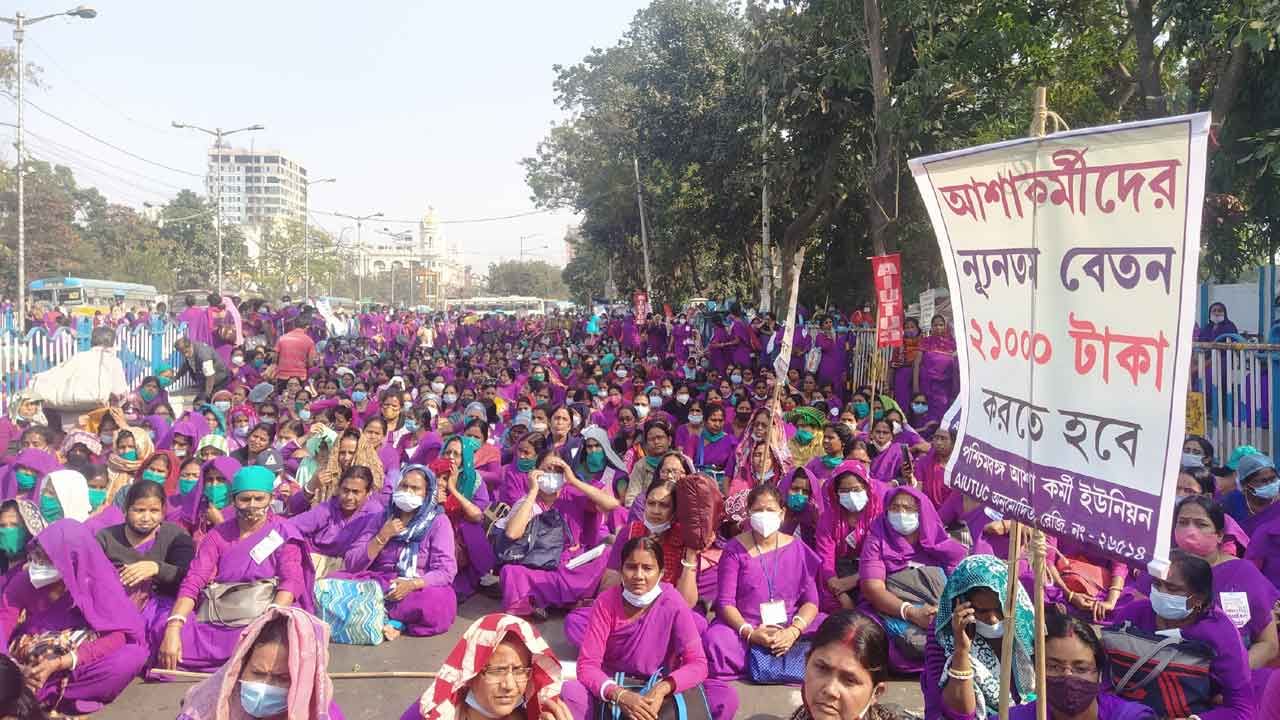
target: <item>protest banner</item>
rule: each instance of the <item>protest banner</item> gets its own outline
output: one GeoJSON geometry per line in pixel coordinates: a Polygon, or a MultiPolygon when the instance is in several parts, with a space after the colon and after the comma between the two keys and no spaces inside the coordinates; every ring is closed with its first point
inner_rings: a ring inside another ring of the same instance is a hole
{"type": "Polygon", "coordinates": [[[875,285],[878,304],[877,331],[877,347],[897,347],[903,345],[903,322],[904,316],[901,277],[901,262],[899,253],[871,257],[873,279],[875,285]]]}
{"type": "Polygon", "coordinates": [[[957,332],[961,414],[956,447],[946,471],[949,484],[1006,517],[1091,546],[1162,577],[1167,567],[1175,489],[1185,423],[1209,115],[1197,114],[1016,140],[911,160],[910,165],[935,230],[947,274],[957,332]]]}

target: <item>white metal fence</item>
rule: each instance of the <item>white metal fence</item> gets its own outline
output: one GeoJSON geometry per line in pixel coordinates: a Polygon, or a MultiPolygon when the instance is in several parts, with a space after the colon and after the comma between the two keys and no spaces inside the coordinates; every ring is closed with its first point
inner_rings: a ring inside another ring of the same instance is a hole
{"type": "Polygon", "coordinates": [[[1280,400],[1274,390],[1271,376],[1280,371],[1280,345],[1234,342],[1198,343],[1194,344],[1188,400],[1188,432],[1198,429],[1194,425],[1202,423],[1205,437],[1213,444],[1220,458],[1226,458],[1232,449],[1240,445],[1251,445],[1271,455],[1277,445],[1271,419],[1280,400]]]}
{"type": "MultiPolygon", "coordinates": [[[[23,334],[0,330],[0,408],[7,410],[10,399],[15,392],[27,387],[33,376],[58,365],[89,346],[90,327],[84,322],[78,328],[60,327],[51,333],[41,326],[23,334]]],[[[144,377],[154,374],[165,367],[179,368],[180,357],[173,345],[185,332],[185,325],[157,321],[149,325],[120,326],[116,332],[116,349],[122,363],[130,388],[136,388],[144,377]]],[[[181,390],[189,379],[170,385],[170,390],[181,390]]]]}

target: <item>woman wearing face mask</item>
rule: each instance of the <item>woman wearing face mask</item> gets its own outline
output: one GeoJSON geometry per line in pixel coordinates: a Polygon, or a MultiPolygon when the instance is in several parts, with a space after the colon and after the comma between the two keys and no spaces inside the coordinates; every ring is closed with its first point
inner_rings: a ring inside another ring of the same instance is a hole
{"type": "Polygon", "coordinates": [[[457,599],[452,586],[457,571],[453,528],[443,508],[437,501],[437,476],[424,466],[409,466],[405,470],[380,522],[365,522],[363,531],[346,554],[346,571],[333,574],[334,578],[375,579],[383,589],[386,598],[388,624],[383,631],[387,640],[395,639],[402,633],[422,637],[437,635],[448,630],[457,614],[457,599]]]}
{"type": "Polygon", "coordinates": [[[494,613],[478,619],[466,630],[448,655],[433,684],[402,715],[400,720],[440,720],[445,717],[460,720],[482,720],[496,718],[507,720],[570,720],[572,715],[560,696],[562,690],[561,663],[532,624],[512,615],[494,613]]]}
{"type": "Polygon", "coordinates": [[[226,509],[230,503],[230,481],[243,467],[232,458],[216,458],[201,464],[199,479],[195,487],[183,495],[181,509],[176,522],[191,534],[194,540],[198,543],[212,530],[225,522],[229,514],[226,509]]]}
{"type": "Polygon", "coordinates": [[[823,429],[827,421],[821,412],[811,407],[798,407],[786,416],[787,421],[795,426],[795,433],[788,442],[788,447],[795,465],[802,466],[825,454],[823,429]]]}
{"type": "Polygon", "coordinates": [[[164,669],[210,670],[224,663],[230,656],[242,627],[199,618],[201,613],[213,618],[225,617],[236,610],[215,607],[196,614],[198,603],[216,602],[216,583],[261,582],[274,588],[268,600],[271,604],[287,606],[296,603],[309,610],[313,607],[311,591],[314,578],[305,540],[289,522],[271,512],[270,506],[275,474],[261,466],[249,466],[236,471],[231,483],[231,499],[234,515],[212,529],[198,542],[197,553],[182,583],[171,615],[167,618],[163,638],[158,650],[158,665],[164,669]]]}
{"type": "Polygon", "coordinates": [[[380,513],[381,509],[376,502],[369,502],[374,484],[373,475],[369,469],[360,465],[352,465],[343,472],[336,492],[323,503],[319,503],[290,518],[290,522],[307,541],[317,580],[343,568],[345,555],[369,518],[380,513]]]}
{"type": "MultiPolygon", "coordinates": [[[[798,640],[814,631],[823,618],[818,610],[819,596],[816,581],[820,564],[816,555],[802,542],[780,531],[783,515],[783,499],[773,485],[762,485],[752,489],[747,498],[750,529],[727,543],[719,565],[718,616],[704,636],[710,678],[727,682],[746,679],[749,645],[759,645],[776,656],[786,654],[798,640]]],[[[722,717],[732,717],[736,709],[736,697],[724,697],[709,686],[708,698],[714,714],[727,711],[722,717]]]]}
{"type": "Polygon", "coordinates": [[[495,565],[494,551],[485,531],[485,512],[490,506],[489,492],[474,466],[476,456],[481,447],[479,441],[468,434],[451,438],[445,443],[440,456],[428,466],[439,479],[436,497],[454,529],[457,571],[453,586],[460,598],[467,599],[479,589],[481,579],[489,576],[495,565]]]}
{"type": "Polygon", "coordinates": [[[177,720],[216,720],[220,718],[253,718],[265,720],[343,720],[344,716],[333,697],[333,685],[327,674],[329,627],[310,614],[294,607],[272,607],[247,627],[227,662],[209,677],[187,691],[177,720]]]}
{"type": "Polygon", "coordinates": [[[97,712],[121,694],[146,661],[148,653],[142,618],[125,593],[115,571],[86,527],[72,520],[61,520],[42,530],[32,545],[26,572],[11,579],[0,596],[0,643],[9,650],[9,656],[23,669],[43,708],[68,715],[82,715],[97,712]],[[66,649],[65,653],[46,653],[50,643],[66,649]]]}
{"type": "MultiPolygon", "coordinates": [[[[664,580],[665,550],[656,539],[645,536],[626,541],[621,548],[621,583],[601,592],[592,605],[585,635],[579,646],[577,680],[566,682],[562,696],[576,717],[596,717],[607,702],[617,705],[628,718],[658,717],[664,704],[674,704],[674,696],[684,695],[686,704],[704,702],[698,688],[707,680],[707,665],[698,626],[682,594],[664,580]],[[642,688],[656,673],[663,673],[646,693],[642,688]],[[622,686],[613,680],[618,672],[629,677],[622,686]]],[[[713,713],[712,718],[727,720],[733,716],[713,713]]],[[[734,691],[720,684],[719,693],[734,691]]]]}
{"type": "Polygon", "coordinates": [[[9,402],[6,415],[0,417],[0,460],[17,452],[21,434],[27,428],[33,426],[47,426],[48,422],[43,411],[43,400],[36,394],[28,390],[20,390],[14,394],[9,402]]]}
{"type": "Polygon", "coordinates": [[[130,486],[124,498],[124,522],[99,530],[96,538],[104,554],[119,573],[120,581],[135,606],[142,614],[149,641],[158,641],[166,618],[172,609],[179,586],[195,553],[195,546],[189,534],[179,526],[164,521],[166,499],[161,485],[145,482],[130,486]]]}
{"type": "MultiPolygon", "coordinates": [[[[1052,606],[1046,609],[1045,622],[1046,627],[1045,658],[1048,709],[1047,716],[1051,720],[1075,720],[1079,718],[1096,718],[1100,720],[1156,720],[1155,712],[1144,705],[1123,699],[1103,689],[1102,680],[1107,676],[1107,657],[1103,646],[1092,626],[1052,606]]],[[[1010,708],[1009,720],[1035,720],[1037,708],[1034,702],[1010,708]]]]}
{"type": "Polygon", "coordinates": [[[1006,633],[1013,633],[1011,704],[1017,705],[1035,691],[1034,666],[1032,662],[1034,611],[1024,588],[1017,584],[1013,619],[1006,618],[1003,613],[1007,604],[1008,575],[1006,563],[992,555],[973,555],[961,561],[948,578],[938,605],[936,623],[929,627],[921,683],[924,694],[926,716],[957,720],[980,720],[994,713],[999,704],[1002,639],[1006,633]]]}
{"type": "MultiPolygon", "coordinates": [[[[49,473],[40,484],[37,503],[42,516],[48,524],[63,518],[69,518],[83,523],[89,518],[92,506],[89,498],[87,480],[78,470],[60,469],[49,473]]],[[[90,532],[96,532],[100,527],[90,527],[90,532]]]]}
{"type": "Polygon", "coordinates": [[[22,567],[27,562],[27,549],[30,538],[45,527],[37,511],[26,501],[28,505],[27,516],[34,527],[28,527],[28,521],[20,511],[19,502],[14,500],[8,500],[0,504],[0,592],[10,578],[9,570],[22,567]]]}
{"type": "Polygon", "coordinates": [[[205,435],[209,434],[208,426],[202,417],[192,414],[176,422],[169,431],[156,445],[161,448],[171,449],[180,460],[196,457],[195,450],[198,443],[205,435]]]}
{"type": "Polygon", "coordinates": [[[497,500],[509,506],[513,505],[523,497],[529,486],[528,475],[535,467],[537,457],[546,450],[546,437],[540,433],[533,432],[522,436],[516,444],[516,449],[514,461],[504,468],[503,476],[497,488],[497,500]]]}
{"type": "Polygon", "coordinates": [[[38,500],[37,486],[50,473],[62,467],[53,454],[45,450],[31,449],[23,449],[4,470],[3,476],[0,476],[0,500],[19,499],[38,500]]]}
{"type": "Polygon", "coordinates": [[[1239,334],[1239,330],[1233,321],[1229,319],[1226,306],[1220,302],[1214,302],[1209,307],[1209,323],[1200,329],[1195,340],[1202,342],[1215,342],[1219,337],[1229,334],[1239,334]]]}
{"type": "Polygon", "coordinates": [[[114,442],[115,452],[107,457],[109,484],[107,490],[107,498],[113,498],[120,489],[133,482],[141,471],[143,463],[151,457],[154,451],[154,445],[148,433],[142,428],[127,426],[121,428],[116,432],[114,442]]]}
{"type": "Polygon", "coordinates": [[[245,446],[250,432],[257,421],[256,414],[251,406],[244,404],[233,407],[228,414],[228,422],[230,429],[227,440],[230,451],[234,453],[245,446]]]}
{"type": "Polygon", "coordinates": [[[889,490],[883,498],[885,513],[874,521],[863,543],[859,561],[859,589],[863,606],[884,626],[891,638],[904,638],[890,642],[891,665],[900,672],[919,672],[922,658],[901,648],[909,635],[917,635],[912,626],[925,634],[931,631],[939,607],[931,604],[916,604],[915,598],[902,598],[887,587],[887,577],[912,567],[934,568],[944,574],[949,573],[967,554],[966,548],[949,536],[931,502],[918,489],[898,486],[889,490]]]}
{"type": "Polygon", "coordinates": [[[835,469],[845,462],[847,451],[851,449],[854,439],[853,433],[848,427],[841,423],[829,423],[824,425],[822,432],[822,453],[811,458],[805,466],[811,476],[819,483],[826,483],[832,476],[835,469]]]}
{"type": "Polygon", "coordinates": [[[848,460],[838,466],[824,488],[824,506],[815,535],[815,550],[820,560],[819,583],[822,598],[821,605],[823,610],[851,609],[856,606],[860,552],[873,522],[880,518],[882,511],[881,497],[888,488],[870,479],[865,464],[855,460],[848,460]]]}
{"type": "Polygon", "coordinates": [[[201,405],[198,409],[200,415],[205,420],[208,433],[220,435],[225,437],[227,433],[226,413],[230,411],[231,405],[230,392],[220,391],[225,397],[214,402],[201,405]]]}
{"type": "Polygon", "coordinates": [[[608,562],[605,553],[574,568],[567,567],[569,561],[592,548],[598,540],[601,518],[619,507],[618,500],[610,493],[583,482],[563,459],[548,450],[539,457],[534,470],[529,473],[530,482],[525,495],[511,510],[510,514],[494,523],[512,543],[522,538],[534,515],[555,508],[564,520],[565,534],[561,562],[555,570],[539,570],[513,564],[503,565],[500,573],[504,611],[523,616],[546,617],[547,608],[572,606],[595,590],[608,562]]]}
{"type": "MultiPolygon", "coordinates": [[[[1208,562],[1186,551],[1174,549],[1170,554],[1170,563],[1165,580],[1152,578],[1150,602],[1130,602],[1118,609],[1108,623],[1111,628],[1123,628],[1126,622],[1143,633],[1179,636],[1186,640],[1197,641],[1207,646],[1210,661],[1208,694],[1213,700],[1202,706],[1189,707],[1190,713],[1209,720],[1242,720],[1254,717],[1255,701],[1247,655],[1233,621],[1215,605],[1213,571],[1208,562]]],[[[1159,712],[1159,692],[1145,692],[1149,702],[1143,702],[1159,712]]],[[[1116,678],[1116,667],[1111,667],[1111,675],[1116,678]]]]}
{"type": "Polygon", "coordinates": [[[959,386],[958,364],[956,355],[957,349],[954,335],[945,318],[939,315],[931,319],[929,336],[921,340],[913,371],[912,394],[922,393],[926,396],[928,408],[925,418],[928,422],[938,421],[957,395],[959,386]]]}
{"type": "MultiPolygon", "coordinates": [[[[735,470],[735,461],[736,439],[725,430],[725,410],[719,403],[706,403],[704,407],[703,427],[691,436],[685,453],[694,461],[695,468],[711,477],[724,487],[727,478],[732,477],[735,470]]],[[[694,413],[690,412],[691,424],[694,413]]]]}
{"type": "Polygon", "coordinates": [[[1250,560],[1235,558],[1222,550],[1225,526],[1223,509],[1218,504],[1202,496],[1196,495],[1179,500],[1175,510],[1174,540],[1177,547],[1205,560],[1212,567],[1214,604],[1225,613],[1239,631],[1248,655],[1255,693],[1260,696],[1271,673],[1270,665],[1280,651],[1275,620],[1271,609],[1280,598],[1280,593],[1250,560]]]}

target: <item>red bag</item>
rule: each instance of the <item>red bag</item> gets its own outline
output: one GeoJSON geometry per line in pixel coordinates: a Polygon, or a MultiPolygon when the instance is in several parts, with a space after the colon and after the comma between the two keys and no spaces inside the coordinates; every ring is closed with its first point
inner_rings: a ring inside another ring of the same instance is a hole
{"type": "Polygon", "coordinates": [[[708,476],[701,474],[685,475],[677,481],[676,494],[677,520],[681,527],[684,547],[701,551],[711,547],[715,540],[717,529],[722,521],[724,512],[724,498],[716,482],[708,476]]]}
{"type": "Polygon", "coordinates": [[[1060,556],[1056,563],[1057,569],[1067,590],[1079,594],[1085,595],[1091,598],[1099,598],[1110,586],[1110,572],[1108,568],[1093,564],[1081,558],[1060,556]]]}

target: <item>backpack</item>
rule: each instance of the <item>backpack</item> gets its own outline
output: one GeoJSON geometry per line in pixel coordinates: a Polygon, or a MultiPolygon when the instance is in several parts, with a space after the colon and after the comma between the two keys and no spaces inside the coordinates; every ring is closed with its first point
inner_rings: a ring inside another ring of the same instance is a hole
{"type": "Polygon", "coordinates": [[[685,547],[701,551],[711,547],[715,540],[717,530],[724,515],[724,498],[716,482],[704,474],[685,475],[677,481],[676,494],[677,519],[682,529],[682,539],[685,547]]]}
{"type": "Polygon", "coordinates": [[[1213,698],[1217,693],[1210,671],[1213,650],[1202,642],[1166,637],[1145,632],[1126,622],[1123,626],[1102,630],[1102,640],[1110,667],[1109,674],[1113,678],[1115,694],[1125,699],[1145,705],[1161,717],[1185,717],[1204,712],[1214,706],[1213,698]]]}

